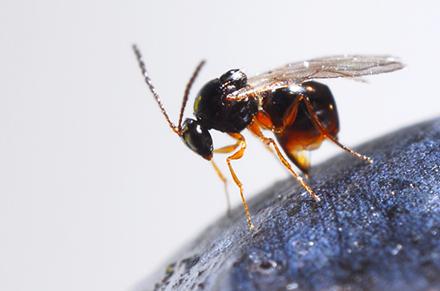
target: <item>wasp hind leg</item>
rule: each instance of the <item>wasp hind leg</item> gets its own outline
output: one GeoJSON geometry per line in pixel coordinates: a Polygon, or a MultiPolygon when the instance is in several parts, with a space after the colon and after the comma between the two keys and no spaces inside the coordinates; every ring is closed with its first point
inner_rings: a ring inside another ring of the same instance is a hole
{"type": "Polygon", "coordinates": [[[239,189],[242,202],[245,213],[248,226],[250,231],[254,229],[248,205],[245,198],[244,194],[243,185],[238,177],[235,172],[231,164],[231,160],[237,160],[243,157],[246,146],[246,142],[244,138],[241,134],[237,133],[229,133],[229,135],[237,141],[234,145],[227,146],[214,150],[214,153],[231,153],[238,149],[236,152],[226,158],[226,161],[232,177],[235,183],[239,189]]]}
{"type": "Polygon", "coordinates": [[[310,195],[315,201],[320,201],[319,197],[313,190],[304,180],[299,174],[295,172],[290,164],[285,157],[284,157],[275,141],[271,138],[264,136],[259,126],[254,122],[247,128],[256,135],[262,142],[268,146],[272,145],[275,151],[276,155],[283,165],[291,174],[301,185],[310,195]]]}
{"type": "Polygon", "coordinates": [[[337,138],[330,134],[325,128],[320,121],[318,116],[317,115],[309,98],[305,96],[302,99],[311,117],[311,119],[315,127],[328,139],[335,144],[355,157],[365,161],[371,164],[374,161],[369,157],[361,154],[342,144],[337,140],[337,138]]]}

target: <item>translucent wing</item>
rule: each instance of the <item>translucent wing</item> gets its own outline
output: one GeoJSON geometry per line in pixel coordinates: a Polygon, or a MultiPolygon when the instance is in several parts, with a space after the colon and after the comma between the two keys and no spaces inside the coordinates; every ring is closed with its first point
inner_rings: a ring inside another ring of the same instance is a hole
{"type": "Polygon", "coordinates": [[[261,95],[266,91],[292,84],[299,84],[305,81],[313,79],[336,78],[349,78],[358,79],[359,77],[384,73],[399,70],[403,68],[404,64],[400,62],[398,58],[387,55],[338,55],[318,58],[292,63],[274,69],[259,75],[248,78],[248,86],[231,94],[230,98],[238,98],[253,95],[261,95]]]}

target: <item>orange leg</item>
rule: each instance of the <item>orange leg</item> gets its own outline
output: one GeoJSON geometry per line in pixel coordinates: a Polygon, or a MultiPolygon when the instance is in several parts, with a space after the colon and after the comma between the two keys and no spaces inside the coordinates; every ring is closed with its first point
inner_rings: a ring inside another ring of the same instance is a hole
{"type": "Polygon", "coordinates": [[[217,175],[223,183],[224,184],[224,188],[227,206],[227,215],[230,216],[231,212],[231,205],[229,195],[228,186],[228,182],[226,178],[217,165],[214,161],[215,160],[211,159],[211,163],[217,175]]]}
{"type": "MultiPolygon", "coordinates": [[[[261,137],[255,133],[261,133],[261,128],[266,128],[271,130],[276,133],[279,132],[283,132],[287,126],[288,122],[284,122],[285,124],[280,128],[274,128],[274,127],[269,117],[261,110],[257,115],[253,122],[257,124],[251,125],[251,133],[258,138],[261,139],[261,137]],[[256,129],[252,130],[255,126],[256,129]]],[[[299,169],[303,172],[304,176],[308,179],[309,177],[310,161],[308,157],[306,156],[305,151],[299,151],[294,153],[290,153],[289,157],[299,169]]],[[[292,118],[296,117],[297,110],[297,106],[291,106],[291,107],[287,114],[287,119],[292,120],[292,118]]],[[[269,144],[264,143],[267,149],[272,153],[274,153],[271,148],[269,144]]]]}
{"type": "Polygon", "coordinates": [[[240,191],[240,194],[245,213],[249,229],[251,230],[255,227],[252,222],[250,213],[248,205],[244,196],[243,185],[236,174],[231,164],[231,161],[240,159],[244,154],[246,147],[246,143],[244,138],[241,134],[237,133],[228,133],[231,137],[237,140],[236,144],[229,146],[223,147],[213,151],[216,153],[230,153],[234,151],[234,150],[238,148],[238,150],[226,159],[226,161],[232,177],[235,183],[238,187],[240,191]]]}
{"type": "Polygon", "coordinates": [[[333,136],[327,132],[327,131],[320,121],[319,118],[316,113],[311,102],[308,97],[304,96],[303,96],[302,100],[303,100],[308,112],[310,113],[312,121],[317,129],[327,138],[335,144],[352,155],[356,157],[369,163],[373,163],[373,160],[369,157],[361,154],[353,150],[342,144],[333,136]]]}
{"type": "Polygon", "coordinates": [[[214,149],[214,153],[220,153],[224,154],[233,152],[235,150],[240,146],[240,142],[238,140],[237,143],[233,145],[230,145],[226,146],[216,149],[214,149]]]}
{"type": "Polygon", "coordinates": [[[278,158],[282,163],[284,166],[292,175],[307,191],[315,201],[320,201],[319,197],[313,190],[304,180],[302,177],[295,172],[290,164],[282,154],[278,146],[272,138],[269,138],[263,135],[259,126],[254,122],[249,125],[248,129],[254,133],[257,137],[259,137],[262,142],[268,146],[272,145],[278,158]]]}
{"type": "MultiPolygon", "coordinates": [[[[273,153],[273,151],[269,144],[264,143],[265,148],[271,153],[273,153]]],[[[258,136],[255,132],[251,130],[251,133],[258,138],[260,138],[260,136],[258,136]]],[[[256,119],[255,121],[254,119],[253,123],[257,123],[256,119]]],[[[256,124],[255,126],[259,127],[257,126],[260,126],[256,124]]]]}

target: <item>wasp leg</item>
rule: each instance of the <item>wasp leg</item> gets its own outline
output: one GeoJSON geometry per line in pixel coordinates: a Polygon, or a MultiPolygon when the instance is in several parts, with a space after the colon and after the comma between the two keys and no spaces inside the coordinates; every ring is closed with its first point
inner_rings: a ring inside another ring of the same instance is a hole
{"type": "Polygon", "coordinates": [[[230,145],[216,149],[214,149],[213,153],[220,153],[224,154],[233,152],[235,150],[240,146],[240,142],[235,143],[237,144],[230,145]]]}
{"type": "Polygon", "coordinates": [[[217,175],[223,183],[224,184],[224,188],[227,206],[227,216],[231,216],[231,206],[228,188],[228,182],[226,178],[217,165],[214,161],[215,160],[211,159],[211,163],[217,175]]]}
{"type": "Polygon", "coordinates": [[[262,142],[269,146],[272,145],[278,158],[282,163],[284,166],[292,175],[303,187],[310,195],[315,201],[320,201],[319,197],[313,190],[304,180],[300,175],[295,172],[290,164],[282,154],[278,146],[272,138],[267,138],[269,137],[264,136],[259,126],[254,122],[248,126],[248,129],[254,133],[262,142]]]}
{"type": "MultiPolygon", "coordinates": [[[[264,143],[265,148],[271,153],[274,153],[272,149],[269,144],[264,143]]],[[[258,138],[260,138],[255,132],[251,130],[251,133],[258,138]]],[[[257,126],[259,125],[254,125],[257,126]]]]}
{"type": "MultiPolygon", "coordinates": [[[[297,167],[298,167],[307,179],[309,178],[310,163],[310,159],[308,158],[307,153],[306,151],[296,151],[296,152],[289,153],[291,152],[286,152],[286,153],[291,160],[295,165],[297,167]]],[[[257,116],[253,122],[257,124],[252,126],[257,127],[261,129],[262,128],[269,127],[266,125],[261,123],[257,116]]],[[[263,143],[265,145],[266,149],[272,153],[274,153],[269,144],[263,143]]],[[[296,114],[292,108],[288,114],[289,116],[293,115],[294,112],[296,116],[296,114]]],[[[258,138],[261,138],[252,130],[250,130],[252,134],[258,138]]],[[[283,127],[280,131],[282,132],[284,129],[283,127]]]]}
{"type": "Polygon", "coordinates": [[[307,110],[311,116],[311,119],[315,127],[327,138],[335,144],[352,155],[356,157],[369,163],[373,163],[373,160],[369,157],[361,154],[355,151],[340,143],[335,137],[330,134],[329,134],[320,121],[319,118],[316,113],[310,100],[307,96],[303,96],[302,100],[303,100],[305,105],[306,105],[307,110]]]}
{"type": "Polygon", "coordinates": [[[214,150],[215,153],[230,153],[239,148],[235,153],[228,157],[227,157],[226,161],[232,177],[235,183],[238,187],[240,191],[240,194],[245,213],[249,230],[253,230],[254,226],[252,222],[250,213],[248,205],[245,198],[243,189],[243,185],[236,174],[231,164],[231,161],[240,159],[244,154],[246,147],[246,143],[244,138],[241,134],[237,133],[228,133],[232,137],[238,141],[233,145],[227,146],[214,150]]]}

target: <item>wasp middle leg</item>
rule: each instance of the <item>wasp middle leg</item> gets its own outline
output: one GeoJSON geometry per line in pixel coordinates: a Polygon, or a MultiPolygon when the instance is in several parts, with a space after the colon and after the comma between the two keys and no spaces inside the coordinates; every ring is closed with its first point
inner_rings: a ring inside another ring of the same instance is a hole
{"type": "Polygon", "coordinates": [[[272,145],[278,158],[284,166],[292,175],[303,187],[310,195],[315,201],[320,201],[319,197],[314,191],[304,180],[299,174],[295,172],[290,164],[281,152],[276,142],[271,138],[265,137],[260,128],[256,122],[252,122],[247,128],[252,132],[258,137],[259,137],[262,142],[268,146],[272,145]]]}

